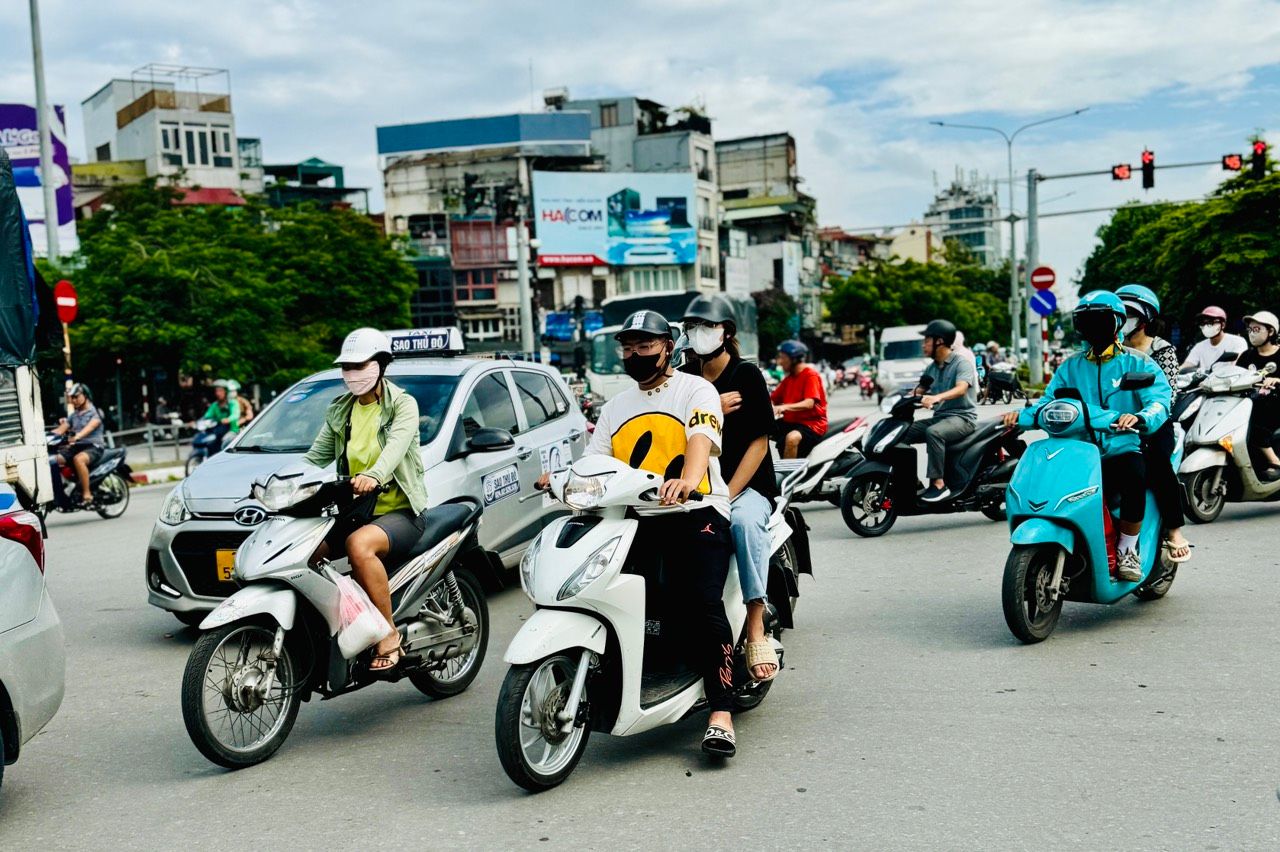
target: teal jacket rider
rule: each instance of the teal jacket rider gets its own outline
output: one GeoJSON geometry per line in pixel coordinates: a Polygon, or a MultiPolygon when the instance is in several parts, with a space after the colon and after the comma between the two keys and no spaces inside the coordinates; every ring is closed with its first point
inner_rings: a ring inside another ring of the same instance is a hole
{"type": "MultiPolygon", "coordinates": [[[[1142,418],[1144,425],[1140,427],[1142,434],[1152,434],[1165,423],[1170,415],[1172,389],[1166,376],[1153,359],[1141,352],[1115,344],[1096,360],[1089,351],[1079,353],[1062,362],[1037,405],[1022,410],[1018,425],[1025,430],[1033,428],[1035,412],[1053,399],[1057,388],[1070,387],[1078,390],[1084,403],[1122,413],[1134,414],[1142,418]],[[1152,373],[1156,377],[1153,385],[1134,391],[1118,389],[1122,378],[1128,372],[1152,373]]],[[[1140,436],[1134,433],[1106,431],[1097,434],[1103,458],[1141,451],[1140,436]]]]}

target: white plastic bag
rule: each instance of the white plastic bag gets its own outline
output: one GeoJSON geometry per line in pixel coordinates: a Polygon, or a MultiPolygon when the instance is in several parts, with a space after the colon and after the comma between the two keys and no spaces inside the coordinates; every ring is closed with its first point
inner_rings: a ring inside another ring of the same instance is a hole
{"type": "Polygon", "coordinates": [[[340,597],[340,627],[337,635],[339,648],[344,658],[351,659],[389,635],[392,629],[383,615],[378,611],[362,588],[350,576],[334,574],[340,597]]]}

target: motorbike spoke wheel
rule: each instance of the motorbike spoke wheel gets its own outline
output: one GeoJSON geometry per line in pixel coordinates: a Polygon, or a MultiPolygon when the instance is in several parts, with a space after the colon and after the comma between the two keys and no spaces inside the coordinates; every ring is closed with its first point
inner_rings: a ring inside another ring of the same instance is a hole
{"type": "MultiPolygon", "coordinates": [[[[470,572],[454,570],[454,575],[457,581],[464,606],[474,614],[476,621],[475,643],[470,651],[444,661],[443,668],[413,672],[408,676],[411,683],[423,693],[433,698],[440,699],[451,697],[466,690],[478,674],[484,659],[488,641],[489,621],[486,598],[478,582],[470,572]]],[[[437,586],[427,603],[438,615],[447,620],[451,611],[451,604],[447,585],[442,581],[437,586]]]]}
{"type": "Polygon", "coordinates": [[[188,734],[201,753],[215,764],[234,769],[254,765],[267,759],[284,743],[296,719],[300,700],[294,659],[286,645],[276,662],[271,688],[266,688],[267,664],[266,657],[273,643],[275,630],[271,625],[238,623],[204,634],[193,648],[184,673],[182,688],[182,711],[188,734]]]}
{"type": "Polygon", "coordinates": [[[1002,602],[1006,622],[1013,635],[1024,643],[1030,644],[1042,641],[1051,635],[1060,617],[1063,601],[1060,595],[1055,601],[1051,598],[1050,587],[1055,568],[1058,551],[1057,546],[1014,546],[1008,558],[1003,579],[1002,602]]]}
{"type": "Polygon", "coordinates": [[[564,710],[581,655],[570,651],[572,656],[563,654],[551,656],[532,664],[513,666],[507,674],[499,695],[495,724],[495,737],[501,763],[511,780],[528,791],[538,792],[558,785],[571,773],[584,752],[589,735],[589,725],[576,725],[565,734],[556,715],[564,710]]]}
{"type": "Polygon", "coordinates": [[[897,511],[890,493],[891,478],[889,473],[875,472],[852,477],[846,485],[841,497],[841,512],[846,525],[857,535],[865,537],[877,537],[887,532],[896,521],[897,511]]]}
{"type": "Polygon", "coordinates": [[[96,512],[104,519],[111,519],[120,517],[124,513],[128,506],[130,498],[130,488],[128,483],[118,472],[113,472],[105,477],[98,485],[94,491],[94,499],[97,506],[96,512]]]}
{"type": "Polygon", "coordinates": [[[1200,524],[1213,522],[1219,516],[1226,502],[1225,489],[1223,479],[1223,468],[1215,467],[1196,471],[1183,479],[1184,491],[1184,510],[1189,521],[1200,524]]]}

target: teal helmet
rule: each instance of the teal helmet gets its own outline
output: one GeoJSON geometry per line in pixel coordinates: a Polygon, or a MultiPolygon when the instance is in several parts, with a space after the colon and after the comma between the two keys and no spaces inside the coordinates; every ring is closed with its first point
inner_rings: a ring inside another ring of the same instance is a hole
{"type": "Polygon", "coordinates": [[[1108,291],[1093,291],[1084,295],[1079,301],[1072,313],[1077,332],[1096,352],[1102,352],[1105,348],[1118,340],[1120,331],[1126,316],[1124,303],[1115,293],[1108,291]]]}
{"type": "Polygon", "coordinates": [[[1073,316],[1078,316],[1082,314],[1108,311],[1115,315],[1118,325],[1123,322],[1126,315],[1125,306],[1121,298],[1115,293],[1107,291],[1096,290],[1083,295],[1073,311],[1073,316]]]}
{"type": "Polygon", "coordinates": [[[1148,324],[1158,317],[1161,311],[1161,304],[1157,295],[1148,287],[1138,284],[1126,284],[1116,290],[1116,294],[1120,297],[1125,307],[1136,315],[1144,324],[1148,324]]]}

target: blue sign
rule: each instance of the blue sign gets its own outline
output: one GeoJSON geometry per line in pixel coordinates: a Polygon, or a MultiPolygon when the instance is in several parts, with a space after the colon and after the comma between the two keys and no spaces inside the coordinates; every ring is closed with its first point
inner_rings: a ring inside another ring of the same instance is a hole
{"type": "Polygon", "coordinates": [[[1029,302],[1031,309],[1041,316],[1046,317],[1054,313],[1057,308],[1057,300],[1055,295],[1049,290],[1038,290],[1030,297],[1029,302]]]}

